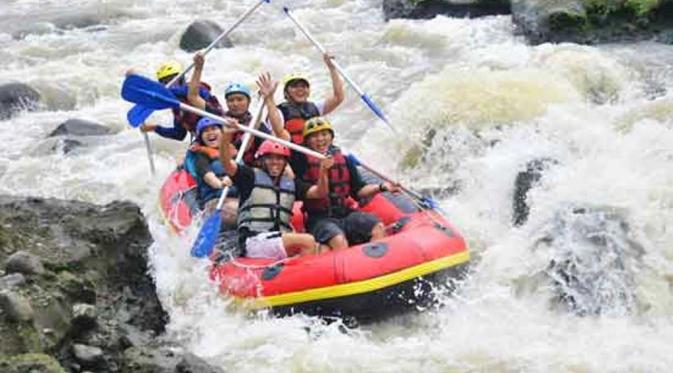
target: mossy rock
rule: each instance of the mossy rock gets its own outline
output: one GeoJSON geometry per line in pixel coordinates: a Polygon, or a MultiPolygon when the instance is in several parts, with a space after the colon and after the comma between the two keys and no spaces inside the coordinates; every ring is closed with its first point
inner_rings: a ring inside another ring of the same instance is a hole
{"type": "Polygon", "coordinates": [[[0,371],[7,373],[30,373],[34,372],[47,373],[67,373],[55,358],[44,354],[31,353],[29,354],[25,354],[13,356],[0,356],[0,371]]]}

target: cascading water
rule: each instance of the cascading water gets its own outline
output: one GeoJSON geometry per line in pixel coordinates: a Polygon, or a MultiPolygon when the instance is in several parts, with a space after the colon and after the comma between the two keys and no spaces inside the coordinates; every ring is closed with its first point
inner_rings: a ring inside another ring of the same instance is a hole
{"type": "MultiPolygon", "coordinates": [[[[396,137],[362,106],[352,90],[340,109],[330,116],[338,131],[338,142],[417,189],[435,192],[470,245],[474,259],[471,275],[454,298],[444,299],[444,307],[348,331],[301,316],[277,319],[265,315],[245,316],[232,311],[206,278],[206,263],[188,257],[193,233],[175,238],[162,223],[156,204],[158,188],[187,145],[152,136],[158,175],[150,177],[142,137],[124,122],[129,105],[118,96],[124,71],[131,66],[150,76],[163,60],[176,59],[188,65],[192,57],[178,48],[180,33],[196,18],[209,18],[226,27],[250,5],[250,1],[52,1],[12,0],[0,3],[0,53],[3,63],[0,82],[22,81],[42,93],[39,112],[25,112],[0,123],[0,193],[55,197],[103,203],[127,198],[142,206],[156,242],[150,250],[159,295],[170,315],[169,336],[211,363],[233,371],[438,371],[463,370],[508,371],[670,371],[673,366],[673,245],[673,188],[673,92],[673,47],[653,43],[619,44],[592,47],[570,44],[530,46],[514,35],[509,16],[469,20],[440,17],[425,21],[394,20],[384,24],[380,1],[288,1],[305,24],[357,81],[384,109],[404,137],[396,137]],[[85,145],[65,154],[44,138],[60,123],[74,117],[98,121],[112,130],[113,136],[77,139],[85,145]],[[529,211],[526,221],[514,228],[512,205],[516,177],[531,161],[551,160],[524,195],[529,211]]],[[[215,50],[207,56],[204,78],[220,95],[227,81],[241,80],[252,85],[257,74],[268,69],[276,79],[290,71],[308,71],[315,99],[330,89],[327,73],[319,55],[275,5],[264,5],[231,36],[236,48],[215,50]]],[[[153,115],[152,122],[169,123],[167,112],[153,115]]]]}

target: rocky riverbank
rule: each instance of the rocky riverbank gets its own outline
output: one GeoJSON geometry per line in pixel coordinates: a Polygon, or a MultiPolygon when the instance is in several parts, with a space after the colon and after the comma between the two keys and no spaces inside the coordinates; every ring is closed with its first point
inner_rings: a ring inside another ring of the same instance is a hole
{"type": "Polygon", "coordinates": [[[537,44],[548,42],[571,42],[583,44],[591,44],[611,42],[653,40],[673,45],[673,0],[572,0],[568,1],[548,0],[383,0],[383,7],[385,19],[398,18],[432,18],[438,15],[457,17],[477,17],[489,15],[510,14],[517,31],[525,36],[530,43],[537,44]]]}
{"type": "Polygon", "coordinates": [[[0,196],[0,308],[0,372],[84,372],[218,372],[196,356],[184,352],[161,337],[168,318],[157,297],[153,281],[148,273],[147,250],[152,241],[146,223],[138,207],[128,202],[114,202],[103,207],[80,202],[47,199],[0,196]]]}

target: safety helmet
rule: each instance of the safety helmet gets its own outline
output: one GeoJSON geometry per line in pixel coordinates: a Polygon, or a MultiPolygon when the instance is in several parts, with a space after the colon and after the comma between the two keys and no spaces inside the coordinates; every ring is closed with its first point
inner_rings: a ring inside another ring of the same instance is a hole
{"type": "Polygon", "coordinates": [[[197,140],[201,141],[201,136],[203,132],[207,127],[216,126],[220,128],[220,129],[224,128],[222,124],[210,118],[206,117],[200,119],[197,123],[196,130],[196,136],[197,140]]]}
{"type": "Polygon", "coordinates": [[[165,78],[169,77],[173,75],[180,74],[182,71],[182,65],[175,61],[169,61],[160,65],[156,72],[156,76],[159,81],[165,78]]]}
{"type": "Polygon", "coordinates": [[[225,97],[226,99],[229,95],[237,93],[242,94],[248,97],[248,99],[251,99],[251,92],[249,88],[245,85],[240,83],[231,83],[226,87],[225,92],[225,97]]]}
{"type": "Polygon", "coordinates": [[[314,117],[305,122],[303,131],[303,135],[304,139],[310,135],[325,130],[329,130],[334,138],[335,134],[332,125],[326,118],[320,117],[314,117]]]}
{"type": "Polygon", "coordinates": [[[273,154],[282,156],[288,158],[290,157],[290,152],[289,148],[285,146],[270,140],[265,140],[260,146],[255,155],[255,159],[259,159],[269,154],[273,154]]]}
{"type": "Polygon", "coordinates": [[[309,87],[310,85],[308,78],[305,74],[301,73],[291,73],[286,75],[285,75],[283,79],[283,86],[284,92],[287,88],[288,84],[298,80],[304,80],[309,87]]]}

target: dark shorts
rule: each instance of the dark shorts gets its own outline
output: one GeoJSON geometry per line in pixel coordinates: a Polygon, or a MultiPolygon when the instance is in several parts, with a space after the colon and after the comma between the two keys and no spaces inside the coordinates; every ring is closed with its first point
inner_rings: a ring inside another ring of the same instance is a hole
{"type": "Polygon", "coordinates": [[[375,215],[367,213],[355,211],[343,218],[309,218],[308,224],[310,233],[315,237],[316,241],[325,244],[334,237],[340,234],[344,234],[350,245],[355,245],[367,242],[371,239],[371,232],[374,226],[381,221],[375,215]]]}

